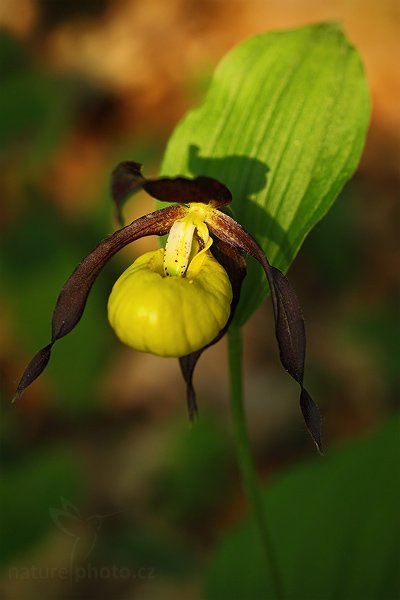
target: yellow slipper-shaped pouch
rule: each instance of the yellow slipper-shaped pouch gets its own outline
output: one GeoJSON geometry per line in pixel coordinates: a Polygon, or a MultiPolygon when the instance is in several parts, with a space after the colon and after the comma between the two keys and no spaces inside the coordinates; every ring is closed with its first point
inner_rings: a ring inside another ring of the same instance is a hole
{"type": "Polygon", "coordinates": [[[166,276],[164,264],[164,248],[142,255],[122,274],[113,287],[108,304],[108,316],[110,323],[120,340],[134,349],[165,357],[180,357],[197,350],[211,342],[225,325],[229,317],[232,292],[228,274],[207,249],[197,254],[189,264],[184,276],[166,276]]]}

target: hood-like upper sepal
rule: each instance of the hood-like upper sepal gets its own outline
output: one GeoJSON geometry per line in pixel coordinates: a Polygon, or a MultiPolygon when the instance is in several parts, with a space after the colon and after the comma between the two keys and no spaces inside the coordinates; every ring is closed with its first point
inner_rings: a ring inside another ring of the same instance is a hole
{"type": "Polygon", "coordinates": [[[212,247],[212,251],[218,261],[224,268],[228,275],[232,288],[232,299],[230,316],[225,326],[211,342],[202,348],[183,357],[179,358],[180,368],[186,384],[186,388],[188,411],[191,420],[197,415],[197,411],[196,395],[193,382],[194,369],[201,355],[206,349],[219,341],[226,333],[231,323],[239,300],[242,283],[246,274],[246,263],[240,251],[231,245],[221,240],[216,240],[212,247]]]}
{"type": "Polygon", "coordinates": [[[226,214],[216,211],[207,219],[207,224],[211,232],[227,243],[243,250],[257,259],[263,268],[269,283],[274,312],[276,337],[278,342],[281,363],[291,376],[297,381],[301,388],[300,405],[307,427],[318,450],[322,454],[321,431],[321,420],[318,407],[313,401],[303,385],[306,343],[304,321],[299,301],[296,294],[287,278],[277,269],[270,265],[260,245],[242,226],[226,214]]]}
{"type": "Polygon", "coordinates": [[[225,185],[212,178],[204,176],[199,176],[193,179],[189,179],[182,177],[172,178],[164,178],[152,180],[147,180],[143,187],[150,195],[159,200],[167,202],[173,202],[187,204],[195,202],[206,204],[210,204],[213,208],[218,208],[228,204],[232,201],[231,193],[225,185]]]}
{"type": "Polygon", "coordinates": [[[14,400],[40,375],[45,368],[50,358],[52,346],[56,341],[69,333],[79,321],[83,313],[88,295],[93,284],[101,270],[112,256],[128,244],[140,238],[151,235],[163,235],[168,232],[175,220],[183,216],[186,211],[185,207],[171,206],[154,212],[137,219],[127,226],[119,230],[101,242],[77,267],[60,292],[53,314],[51,343],[39,351],[29,363],[19,383],[14,400]]]}
{"type": "Polygon", "coordinates": [[[204,176],[199,176],[193,179],[189,179],[184,177],[168,178],[146,179],[141,172],[142,165],[132,161],[124,161],[115,168],[111,176],[111,188],[112,196],[121,223],[121,211],[123,203],[128,197],[140,189],[144,189],[150,195],[158,200],[166,202],[188,204],[194,202],[199,202],[210,205],[215,208],[221,207],[230,203],[232,199],[229,189],[223,184],[212,178],[204,176]]]}

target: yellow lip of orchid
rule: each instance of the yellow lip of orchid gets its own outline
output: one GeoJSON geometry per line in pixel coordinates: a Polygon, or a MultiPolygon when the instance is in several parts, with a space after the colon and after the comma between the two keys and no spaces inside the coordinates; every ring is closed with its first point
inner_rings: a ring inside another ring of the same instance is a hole
{"type": "Polygon", "coordinates": [[[141,255],[121,276],[114,285],[108,304],[108,315],[110,323],[121,341],[137,350],[165,357],[182,357],[201,348],[211,342],[224,327],[229,318],[232,291],[228,276],[223,268],[208,251],[194,259],[185,277],[169,277],[164,275],[163,270],[164,248],[141,255]]]}
{"type": "Polygon", "coordinates": [[[232,297],[232,289],[227,273],[210,252],[212,241],[204,220],[210,209],[205,205],[189,205],[187,214],[172,225],[165,248],[143,254],[123,273],[114,285],[108,301],[108,315],[109,321],[119,339],[124,343],[137,350],[165,357],[182,357],[200,349],[212,341],[228,322],[232,297]]]}
{"type": "Polygon", "coordinates": [[[197,410],[193,381],[194,368],[203,350],[218,341],[226,332],[233,318],[246,268],[242,251],[257,259],[263,268],[269,284],[275,320],[275,332],[283,366],[300,387],[300,407],[307,427],[317,447],[321,451],[321,420],[318,408],[303,385],[305,353],[304,321],[298,299],[286,276],[271,265],[257,241],[237,222],[219,209],[232,201],[231,193],[225,185],[214,179],[202,175],[190,180],[186,177],[147,179],[142,175],[140,163],[128,161],[119,164],[112,174],[112,196],[119,215],[124,199],[140,189],[163,202],[176,203],[141,217],[104,240],[79,264],[60,292],[53,314],[51,341],[34,356],[24,371],[14,396],[14,401],[42,373],[49,361],[54,343],[69,333],[77,324],[82,316],[90,289],[103,267],[112,256],[126,245],[144,236],[169,234],[166,248],[141,256],[116,282],[109,299],[109,319],[119,338],[135,348],[164,356],[178,356],[187,391],[189,414],[192,418],[197,410]]]}

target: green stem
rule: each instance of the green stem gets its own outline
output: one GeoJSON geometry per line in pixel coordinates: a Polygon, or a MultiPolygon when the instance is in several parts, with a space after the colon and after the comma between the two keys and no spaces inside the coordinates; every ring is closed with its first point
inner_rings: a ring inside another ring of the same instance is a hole
{"type": "Polygon", "coordinates": [[[243,402],[242,357],[242,342],[240,329],[231,328],[228,335],[228,350],[231,405],[233,417],[234,433],[240,470],[247,497],[252,511],[255,524],[258,530],[267,568],[271,578],[277,600],[284,600],[283,589],[281,576],[273,545],[270,536],[267,521],[251,453],[243,402]]]}

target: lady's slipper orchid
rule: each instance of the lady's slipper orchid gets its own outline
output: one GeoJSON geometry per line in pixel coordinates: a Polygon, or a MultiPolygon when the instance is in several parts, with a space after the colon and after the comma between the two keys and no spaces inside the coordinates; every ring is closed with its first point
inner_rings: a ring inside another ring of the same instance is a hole
{"type": "Polygon", "coordinates": [[[253,237],[237,222],[219,209],[232,201],[231,193],[223,184],[210,177],[146,179],[141,172],[141,164],[123,161],[114,171],[112,177],[112,196],[119,213],[123,202],[130,194],[142,189],[158,200],[174,204],[139,218],[102,241],[77,267],[62,289],[53,314],[51,342],[37,353],[26,368],[15,394],[15,399],[41,374],[49,361],[53,344],[72,330],[81,318],[90,289],[102,268],[114,254],[131,242],[149,235],[168,235],[166,248],[147,253],[137,259],[118,279],[110,295],[108,307],[109,320],[118,337],[132,348],[158,355],[178,357],[186,384],[189,414],[191,418],[198,412],[192,380],[195,366],[202,352],[225,334],[233,318],[246,268],[243,251],[255,257],[262,266],[269,283],[275,319],[275,329],[282,365],[301,387],[300,406],[308,429],[317,447],[321,452],[320,414],[317,406],[303,386],[305,351],[305,334],[304,323],[298,299],[287,278],[277,269],[270,265],[262,249],[253,237]]]}

